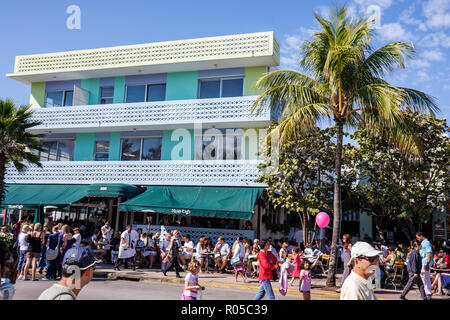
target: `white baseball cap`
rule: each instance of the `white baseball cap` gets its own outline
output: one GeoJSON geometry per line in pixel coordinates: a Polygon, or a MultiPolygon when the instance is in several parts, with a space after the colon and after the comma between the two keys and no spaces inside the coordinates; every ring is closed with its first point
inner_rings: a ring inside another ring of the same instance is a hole
{"type": "Polygon", "coordinates": [[[361,256],[372,257],[382,254],[382,252],[378,250],[377,250],[368,243],[366,242],[360,241],[355,243],[352,247],[351,252],[351,256],[352,258],[356,258],[361,256]]]}

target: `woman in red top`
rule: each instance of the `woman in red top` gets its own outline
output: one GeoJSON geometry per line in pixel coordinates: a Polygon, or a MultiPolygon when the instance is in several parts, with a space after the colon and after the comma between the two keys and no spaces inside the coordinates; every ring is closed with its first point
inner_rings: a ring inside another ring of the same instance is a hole
{"type": "Polygon", "coordinates": [[[259,291],[253,300],[261,300],[267,292],[269,300],[274,300],[275,296],[270,281],[273,279],[272,272],[277,266],[277,260],[275,256],[269,251],[270,246],[270,242],[266,239],[261,241],[261,246],[262,250],[257,254],[257,259],[259,263],[259,276],[260,286],[259,291]]]}

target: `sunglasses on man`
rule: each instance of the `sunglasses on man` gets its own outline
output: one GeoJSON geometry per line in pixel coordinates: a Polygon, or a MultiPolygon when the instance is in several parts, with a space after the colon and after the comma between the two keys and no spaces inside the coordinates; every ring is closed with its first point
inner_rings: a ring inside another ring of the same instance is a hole
{"type": "Polygon", "coordinates": [[[371,263],[375,262],[379,257],[378,256],[368,257],[364,256],[360,256],[356,258],[367,260],[371,263]]]}

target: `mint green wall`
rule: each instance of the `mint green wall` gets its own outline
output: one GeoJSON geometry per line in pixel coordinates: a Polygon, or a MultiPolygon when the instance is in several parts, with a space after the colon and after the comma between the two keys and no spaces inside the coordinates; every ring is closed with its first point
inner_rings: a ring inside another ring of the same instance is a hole
{"type": "Polygon", "coordinates": [[[261,131],[262,128],[245,128],[244,131],[243,142],[242,140],[243,146],[243,160],[255,160],[259,158],[258,154],[257,154],[260,150],[260,146],[263,140],[261,140],[264,136],[264,132],[261,131]]]}
{"type": "Polygon", "coordinates": [[[94,156],[95,148],[95,133],[77,133],[76,136],[75,146],[74,153],[74,161],[80,161],[93,160],[94,156]]]}
{"type": "Polygon", "coordinates": [[[114,94],[113,103],[124,103],[125,101],[125,89],[126,87],[125,76],[121,76],[119,77],[115,77],[114,82],[114,94]]]}
{"type": "Polygon", "coordinates": [[[31,89],[30,102],[31,106],[36,107],[43,107],[45,106],[46,88],[46,83],[44,82],[35,82],[31,84],[31,89]]]}
{"type": "Polygon", "coordinates": [[[120,159],[120,132],[111,132],[110,137],[110,145],[109,156],[108,160],[111,161],[119,161],[120,159]]]}
{"type": "Polygon", "coordinates": [[[262,91],[260,90],[255,90],[253,87],[254,83],[267,71],[267,67],[263,66],[259,66],[255,67],[246,67],[245,70],[244,91],[244,96],[254,95],[258,95],[262,93],[262,91]]]}
{"type": "Polygon", "coordinates": [[[100,79],[98,78],[93,78],[89,79],[82,79],[81,82],[81,88],[86,90],[89,91],[89,105],[93,105],[101,103],[100,102],[100,79]]]}
{"type": "MultiPolygon", "coordinates": [[[[179,137],[179,141],[172,141],[172,133],[176,130],[167,130],[163,131],[162,141],[161,156],[161,160],[194,160],[194,132],[192,129],[188,129],[190,141],[190,155],[186,152],[181,151],[178,155],[178,159],[172,159],[172,149],[176,148],[188,146],[189,142],[183,143],[183,137],[179,137]]],[[[180,131],[180,135],[184,133],[180,131]]]]}
{"type": "Polygon", "coordinates": [[[168,73],[166,83],[166,100],[196,99],[198,91],[198,74],[197,70],[192,72],[184,72],[168,73]]]}

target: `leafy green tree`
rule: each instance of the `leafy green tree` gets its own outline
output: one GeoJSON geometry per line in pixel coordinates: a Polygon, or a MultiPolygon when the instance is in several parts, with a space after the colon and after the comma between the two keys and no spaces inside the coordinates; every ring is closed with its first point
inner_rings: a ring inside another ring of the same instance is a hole
{"type": "MultiPolygon", "coordinates": [[[[333,187],[332,180],[332,168],[334,163],[335,145],[333,141],[333,136],[336,132],[335,128],[322,130],[315,128],[307,133],[282,145],[279,151],[278,166],[273,166],[270,149],[272,145],[267,145],[263,153],[263,160],[259,167],[261,174],[256,181],[268,184],[267,193],[268,199],[274,206],[284,208],[288,214],[298,214],[303,230],[304,242],[313,240],[308,238],[309,232],[314,226],[314,217],[321,207],[331,207],[333,187]]],[[[274,123],[269,130],[277,127],[274,123]]]]}
{"type": "Polygon", "coordinates": [[[11,164],[19,171],[24,170],[27,166],[24,162],[35,164],[41,166],[38,155],[32,150],[39,151],[43,150],[38,135],[32,134],[26,130],[41,123],[32,121],[32,112],[29,105],[18,109],[10,99],[7,100],[0,100],[0,204],[5,200],[5,174],[7,166],[11,164]]]}
{"type": "Polygon", "coordinates": [[[406,115],[415,131],[420,142],[422,157],[418,158],[411,155],[406,155],[395,145],[385,140],[382,136],[374,135],[369,131],[362,128],[354,133],[353,138],[358,140],[359,147],[352,156],[356,171],[361,174],[361,182],[356,189],[354,196],[358,199],[362,209],[374,217],[375,225],[382,238],[381,225],[384,223],[399,222],[407,238],[414,239],[416,231],[422,231],[423,225],[431,221],[433,215],[444,206],[450,195],[450,177],[449,173],[450,165],[450,147],[449,128],[446,123],[446,119],[437,119],[431,116],[407,111],[406,115]]]}
{"type": "Polygon", "coordinates": [[[255,87],[264,91],[254,103],[253,110],[256,114],[269,106],[276,111],[281,111],[280,123],[275,130],[282,144],[287,142],[299,131],[307,131],[321,121],[326,120],[334,122],[337,128],[337,141],[334,170],[333,228],[332,245],[327,282],[327,286],[335,286],[335,277],[337,262],[337,245],[339,237],[342,212],[341,197],[342,156],[343,146],[344,126],[354,128],[359,124],[374,133],[383,133],[386,138],[396,142],[404,152],[413,152],[419,154],[414,133],[405,121],[402,111],[407,107],[419,112],[434,111],[438,109],[432,98],[422,92],[389,84],[384,78],[386,74],[398,68],[405,68],[405,61],[415,53],[413,45],[402,42],[393,42],[376,49],[370,45],[375,31],[371,20],[363,18],[354,20],[348,17],[345,8],[337,8],[328,20],[316,14],[315,17],[322,28],[302,45],[300,64],[305,73],[288,70],[274,71],[262,76],[256,83],[255,87]]]}

